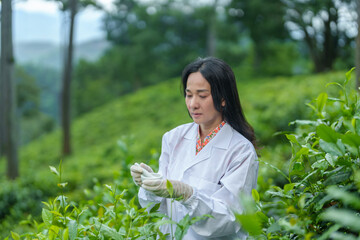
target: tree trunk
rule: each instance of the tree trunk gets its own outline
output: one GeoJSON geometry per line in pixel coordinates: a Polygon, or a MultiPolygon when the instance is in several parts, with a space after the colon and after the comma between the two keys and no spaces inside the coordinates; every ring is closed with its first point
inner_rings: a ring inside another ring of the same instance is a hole
{"type": "Polygon", "coordinates": [[[216,19],[216,15],[215,11],[209,15],[209,25],[207,29],[207,56],[215,56],[216,50],[216,25],[215,27],[216,19]]]}
{"type": "Polygon", "coordinates": [[[360,55],[360,0],[357,0],[357,18],[358,32],[356,40],[356,59],[355,63],[356,69],[356,89],[360,92],[360,55]]]}
{"type": "Polygon", "coordinates": [[[316,46],[315,40],[311,37],[307,29],[306,30],[306,25],[303,24],[302,26],[301,24],[301,28],[305,36],[305,43],[307,44],[311,58],[314,64],[314,71],[318,73],[318,72],[322,72],[324,69],[324,65],[322,61],[320,59],[319,52],[316,46]]]}
{"type": "Polygon", "coordinates": [[[61,107],[61,111],[63,134],[63,155],[66,156],[70,155],[72,151],[71,144],[71,87],[72,71],[73,49],[74,27],[75,23],[75,19],[77,11],[77,0],[70,0],[70,22],[68,44],[67,49],[64,60],[63,81],[61,100],[62,104],[61,107]]]}
{"type": "Polygon", "coordinates": [[[14,179],[18,177],[18,166],[17,143],[17,130],[15,85],[14,78],[14,62],[12,36],[12,0],[3,0],[1,10],[1,53],[0,86],[0,95],[1,99],[0,104],[0,125],[1,147],[3,155],[7,158],[7,177],[10,179],[14,179]]]}
{"type": "Polygon", "coordinates": [[[214,5],[209,7],[209,15],[207,33],[207,56],[216,56],[216,26],[217,16],[216,9],[218,4],[218,0],[215,0],[214,5]]]}
{"type": "Polygon", "coordinates": [[[336,23],[336,22],[338,18],[337,12],[338,11],[334,12],[330,10],[334,9],[332,0],[328,4],[327,8],[328,18],[328,19],[324,21],[325,28],[324,29],[324,41],[323,45],[322,58],[321,58],[324,65],[324,69],[323,70],[327,71],[332,70],[333,66],[333,64],[337,56],[337,51],[338,43],[337,45],[338,37],[338,33],[334,34],[332,34],[331,23],[336,23]]]}

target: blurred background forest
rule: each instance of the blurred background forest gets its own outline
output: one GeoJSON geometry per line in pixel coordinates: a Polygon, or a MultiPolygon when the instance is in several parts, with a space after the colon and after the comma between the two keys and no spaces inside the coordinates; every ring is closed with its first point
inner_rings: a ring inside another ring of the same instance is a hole
{"type": "MultiPolygon", "coordinates": [[[[55,49],[45,45],[22,45],[16,48],[11,38],[11,9],[18,1],[1,0],[1,36],[0,141],[0,237],[6,236],[15,223],[30,216],[38,216],[41,209],[41,202],[55,195],[54,183],[48,165],[58,165],[61,158],[64,166],[64,177],[69,183],[68,193],[75,199],[86,199],[86,190],[98,181],[105,182],[118,177],[129,190],[129,198],[137,193],[127,170],[131,163],[143,161],[155,167],[163,133],[180,124],[191,121],[187,114],[180,89],[180,76],[185,65],[199,57],[214,56],[221,58],[230,64],[236,74],[240,96],[246,116],[255,129],[263,159],[281,167],[291,154],[284,137],[275,133],[292,130],[291,121],[306,118],[310,112],[305,103],[325,89],[326,83],[343,80],[344,73],[356,64],[357,48],[359,0],[275,0],[271,1],[259,0],[114,0],[110,9],[103,9],[101,3],[91,0],[55,0],[63,16],[65,33],[60,47],[55,49]],[[76,22],[78,14],[87,8],[95,8],[104,13],[102,21],[103,38],[82,45],[74,43],[73,37],[77,29],[72,27],[76,22]]],[[[280,181],[271,171],[261,168],[259,183],[280,181]]]]}

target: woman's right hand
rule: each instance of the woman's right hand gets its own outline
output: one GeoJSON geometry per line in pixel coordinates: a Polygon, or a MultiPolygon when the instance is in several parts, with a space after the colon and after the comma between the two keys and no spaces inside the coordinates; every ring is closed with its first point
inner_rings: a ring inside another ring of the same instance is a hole
{"type": "Polygon", "coordinates": [[[130,167],[131,175],[133,179],[133,180],[137,186],[141,186],[142,185],[141,174],[142,174],[144,169],[150,173],[153,173],[153,171],[150,166],[147,165],[143,163],[140,164],[136,163],[130,167]]]}

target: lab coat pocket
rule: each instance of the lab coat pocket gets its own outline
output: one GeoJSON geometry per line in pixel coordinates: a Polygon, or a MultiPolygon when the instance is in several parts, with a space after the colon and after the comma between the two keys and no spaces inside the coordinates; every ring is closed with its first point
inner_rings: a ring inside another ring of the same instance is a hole
{"type": "Polygon", "coordinates": [[[188,184],[189,184],[194,187],[199,191],[209,196],[212,196],[216,191],[220,189],[221,185],[216,183],[211,182],[202,178],[198,178],[193,176],[189,176],[189,179],[188,184]]]}

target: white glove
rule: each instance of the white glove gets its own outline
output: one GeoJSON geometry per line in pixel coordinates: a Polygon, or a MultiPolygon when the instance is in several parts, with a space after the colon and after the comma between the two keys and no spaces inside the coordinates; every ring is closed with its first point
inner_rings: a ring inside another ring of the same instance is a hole
{"type": "MultiPolygon", "coordinates": [[[[167,179],[144,179],[141,186],[142,187],[146,190],[152,192],[156,195],[161,197],[168,198],[170,197],[170,194],[166,186],[167,179]]],[[[180,181],[174,180],[169,180],[171,183],[173,187],[173,193],[171,197],[174,198],[180,198],[184,201],[191,197],[193,193],[193,188],[187,184],[184,183],[180,181]]]]}
{"type": "Polygon", "coordinates": [[[133,180],[137,186],[141,186],[142,185],[142,181],[141,176],[143,172],[149,173],[153,173],[153,171],[150,166],[147,165],[143,163],[140,164],[136,163],[130,167],[131,175],[133,179],[133,180]]]}

